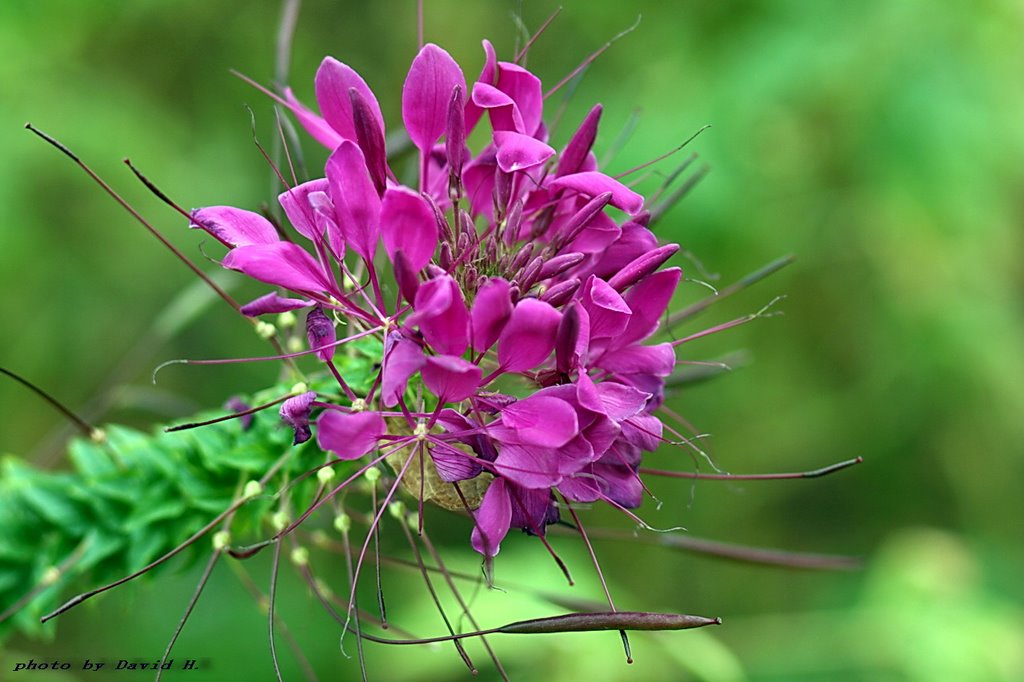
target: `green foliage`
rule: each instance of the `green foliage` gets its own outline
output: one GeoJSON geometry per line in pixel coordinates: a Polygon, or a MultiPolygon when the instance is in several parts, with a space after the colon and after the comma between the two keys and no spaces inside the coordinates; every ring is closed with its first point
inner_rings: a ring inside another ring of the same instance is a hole
{"type": "MultiPolygon", "coordinates": [[[[238,420],[224,421],[188,430],[167,433],[160,427],[149,433],[119,426],[108,426],[103,443],[78,438],[69,445],[72,472],[43,472],[12,456],[4,458],[0,472],[0,604],[14,605],[38,588],[41,592],[0,627],[1,637],[13,624],[32,636],[43,632],[38,618],[56,607],[69,586],[98,586],[139,570],[184,542],[237,500],[246,482],[259,479],[283,456],[284,462],[266,488],[270,492],[284,487],[288,494],[306,500],[316,482],[314,477],[290,486],[284,485],[325,460],[314,443],[292,446],[292,431],[282,424],[274,408],[256,414],[246,430],[238,420]]],[[[282,504],[277,495],[267,493],[245,503],[230,524],[234,543],[260,539],[268,513],[282,504]]],[[[266,402],[287,393],[288,387],[279,386],[250,397],[251,405],[266,402]]],[[[208,550],[207,540],[200,540],[189,551],[193,559],[208,550]]],[[[198,414],[195,421],[221,416],[223,412],[198,414]]],[[[367,363],[354,360],[356,370],[367,363]]]]}

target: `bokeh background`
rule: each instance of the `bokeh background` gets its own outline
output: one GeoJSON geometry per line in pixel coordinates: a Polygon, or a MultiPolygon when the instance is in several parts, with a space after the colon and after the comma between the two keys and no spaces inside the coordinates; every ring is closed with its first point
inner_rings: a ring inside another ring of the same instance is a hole
{"type": "MultiPolygon", "coordinates": [[[[734,483],[657,482],[662,507],[642,510],[655,527],[685,526],[693,536],[772,547],[863,556],[861,572],[820,573],[734,564],[629,541],[596,545],[619,607],[723,616],[726,625],[710,630],[633,636],[635,664],[626,667],[615,633],[494,640],[514,679],[873,680],[1024,680],[1024,353],[1024,80],[1024,6],[1013,0],[915,0],[601,3],[562,0],[562,14],[531,50],[528,64],[550,85],[642,14],[641,24],[592,65],[567,107],[559,143],[595,100],[606,105],[598,153],[608,152],[638,111],[635,128],[609,165],[622,171],[669,150],[707,123],[713,126],[689,146],[712,171],[658,226],[663,239],[681,242],[702,264],[678,259],[690,276],[725,284],[783,254],[797,254],[796,264],[696,319],[691,330],[757,310],[779,294],[781,315],[686,345],[685,356],[703,361],[743,351],[734,373],[678,392],[671,404],[710,437],[705,442],[722,468],[735,472],[802,470],[861,454],[864,465],[822,480],[734,483]]],[[[254,208],[272,196],[270,173],[251,140],[249,104],[262,140],[272,140],[273,112],[265,98],[228,73],[233,67],[264,83],[272,82],[279,3],[217,0],[6,0],[0,4],[0,363],[30,378],[92,418],[142,426],[220,404],[228,394],[255,390],[275,379],[268,367],[171,368],[154,387],[148,373],[163,359],[262,354],[264,345],[216,302],[204,306],[190,274],[66,159],[21,128],[28,120],[70,145],[186,252],[202,261],[199,236],[135,182],[120,160],[128,156],[186,207],[223,203],[254,208]]],[[[355,66],[375,90],[391,127],[399,127],[401,83],[417,45],[415,3],[304,0],[289,79],[300,96],[311,102],[313,73],[325,53],[355,66]]],[[[25,658],[159,658],[197,577],[187,570],[127,589],[64,616],[49,643],[16,638],[5,643],[4,663],[25,658]]],[[[229,570],[218,573],[176,650],[210,665],[186,679],[272,679],[264,618],[229,570]]],[[[447,48],[474,78],[482,62],[479,39],[489,36],[507,60],[515,44],[517,20],[536,28],[557,6],[546,0],[467,2],[426,2],[426,38],[447,48]]],[[[66,429],[58,415],[11,382],[0,383],[0,449],[60,469],[66,429]]],[[[505,542],[498,563],[499,579],[596,600],[601,593],[579,543],[559,541],[579,584],[568,590],[539,545],[524,537],[505,542]]],[[[357,679],[357,668],[338,649],[338,631],[298,585],[285,581],[282,610],[322,679],[357,679]]],[[[392,649],[367,648],[375,679],[437,680],[469,677],[451,647],[392,649]]],[[[395,620],[423,635],[442,630],[415,573],[389,582],[395,620]]],[[[480,595],[476,615],[487,625],[558,610],[523,591],[480,595]]],[[[475,573],[477,559],[465,549],[468,524],[440,516],[451,563],[475,573]]],[[[623,518],[595,510],[592,524],[631,530],[623,518]]],[[[673,450],[655,456],[660,464],[693,468],[689,459],[673,450]]],[[[708,290],[688,283],[679,302],[694,302],[708,290]]],[[[287,679],[301,678],[295,662],[282,654],[287,679]]],[[[308,145],[310,166],[320,164],[326,152],[308,145]]],[[[481,680],[495,675],[480,654],[481,680]]],[[[255,291],[233,282],[239,297],[255,291]]]]}

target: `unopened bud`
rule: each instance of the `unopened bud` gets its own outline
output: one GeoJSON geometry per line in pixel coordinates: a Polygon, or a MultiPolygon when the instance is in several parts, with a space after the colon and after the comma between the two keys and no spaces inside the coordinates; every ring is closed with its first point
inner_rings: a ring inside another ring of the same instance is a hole
{"type": "Polygon", "coordinates": [[[222,551],[230,546],[231,536],[229,532],[225,530],[221,530],[213,534],[211,541],[215,551],[222,551]]]}
{"type": "Polygon", "coordinates": [[[262,484],[255,480],[250,480],[245,484],[243,491],[243,498],[252,498],[262,494],[263,490],[262,484]]]}
{"type": "Polygon", "coordinates": [[[381,471],[375,467],[370,467],[364,474],[364,476],[369,483],[374,484],[380,479],[381,475],[381,471]]]}
{"type": "Polygon", "coordinates": [[[398,520],[403,520],[406,515],[406,507],[403,501],[396,501],[389,504],[388,509],[389,514],[394,518],[398,520]]]}
{"type": "Polygon", "coordinates": [[[327,485],[335,476],[334,467],[328,466],[322,468],[317,471],[317,480],[323,485],[327,485]]]}
{"type": "Polygon", "coordinates": [[[296,315],[290,311],[280,313],[277,317],[277,326],[282,329],[289,329],[295,326],[297,319],[296,315]]]}
{"type": "Polygon", "coordinates": [[[271,339],[276,333],[276,326],[270,323],[261,320],[256,322],[255,329],[257,335],[264,339],[271,339]]]}
{"type": "Polygon", "coordinates": [[[288,526],[290,520],[288,514],[283,511],[278,511],[273,514],[270,519],[272,527],[278,532],[280,532],[288,526]]]}
{"type": "Polygon", "coordinates": [[[540,269],[537,279],[541,281],[557,276],[570,269],[584,260],[585,254],[578,252],[573,252],[560,255],[553,258],[544,263],[540,269]]]}
{"type": "Polygon", "coordinates": [[[300,546],[293,549],[290,555],[291,562],[295,565],[301,567],[308,565],[309,555],[309,550],[304,547],[300,546]]]}
{"type": "Polygon", "coordinates": [[[561,282],[551,287],[539,298],[557,309],[569,301],[578,289],[581,283],[577,277],[573,279],[561,282]]]}
{"type": "Polygon", "coordinates": [[[351,517],[345,513],[341,513],[335,517],[333,524],[336,530],[337,530],[344,535],[348,534],[351,528],[351,517]]]}
{"type": "Polygon", "coordinates": [[[679,244],[670,244],[649,252],[635,259],[624,267],[607,282],[615,291],[620,292],[631,286],[653,272],[679,250],[679,244]]]}

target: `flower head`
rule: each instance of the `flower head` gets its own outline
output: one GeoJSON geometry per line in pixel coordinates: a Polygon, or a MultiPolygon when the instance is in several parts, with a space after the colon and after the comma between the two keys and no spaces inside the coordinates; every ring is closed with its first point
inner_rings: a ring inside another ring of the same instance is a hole
{"type": "MultiPolygon", "coordinates": [[[[373,92],[352,68],[330,57],[324,60],[315,78],[318,114],[286,91],[284,101],[312,137],[330,150],[323,176],[285,189],[278,200],[300,240],[285,240],[267,219],[246,210],[221,206],[195,210],[192,224],[207,230],[230,249],[221,264],[278,288],[243,308],[251,316],[306,307],[309,347],[328,364],[338,343],[335,322],[378,336],[384,345],[374,388],[344,404],[314,401],[311,393],[288,400],[280,410],[299,440],[309,438],[309,409],[324,405],[316,422],[318,444],[343,460],[381,451],[400,477],[406,476],[413,458],[425,458],[424,473],[451,507],[473,514],[472,546],[490,559],[511,527],[538,535],[559,518],[559,497],[571,503],[603,501],[624,508],[639,506],[643,489],[638,470],[643,452],[653,450],[661,440],[662,423],[653,414],[675,361],[672,345],[644,343],[654,333],[680,278],[679,268],[659,269],[678,247],[657,245],[641,195],[599,169],[593,151],[602,107],[593,107],[560,153],[551,146],[543,115],[544,96],[540,78],[515,63],[498,61],[492,45],[484,41],[485,63],[477,80],[468,85],[460,67],[443,48],[428,43],[414,59],[402,91],[402,120],[419,157],[419,175],[413,185],[401,183],[384,152],[385,121],[373,92]],[[490,127],[489,142],[480,150],[467,149],[466,140],[478,125],[490,127]]],[[[423,482],[405,487],[417,495],[423,482]]]]}

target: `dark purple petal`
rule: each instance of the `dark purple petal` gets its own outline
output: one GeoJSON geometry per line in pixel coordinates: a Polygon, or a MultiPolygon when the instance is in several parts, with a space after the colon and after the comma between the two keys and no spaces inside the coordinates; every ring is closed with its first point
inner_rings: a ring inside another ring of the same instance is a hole
{"type": "Polygon", "coordinates": [[[585,254],[577,252],[571,252],[562,254],[544,262],[536,278],[541,281],[560,275],[567,270],[577,265],[585,259],[585,254]]]}
{"type": "Polygon", "coordinates": [[[498,554],[501,542],[509,530],[511,518],[511,505],[505,481],[499,478],[491,482],[485,493],[478,510],[474,513],[476,524],[472,533],[471,542],[474,549],[486,557],[493,557],[498,554]]]}
{"type": "Polygon", "coordinates": [[[242,306],[239,311],[243,314],[250,317],[254,317],[266,314],[281,313],[303,308],[312,305],[312,301],[307,300],[282,297],[275,292],[272,292],[256,299],[242,306]]]}
{"type": "Polygon", "coordinates": [[[436,352],[458,356],[465,352],[468,345],[469,315],[457,283],[451,276],[446,274],[434,278],[422,284],[417,291],[414,304],[415,314],[409,318],[409,324],[418,325],[428,343],[436,352]]]}
{"type": "Polygon", "coordinates": [[[307,338],[310,349],[317,350],[317,357],[326,362],[333,358],[335,351],[334,344],[337,340],[334,324],[323,311],[322,307],[317,306],[307,314],[306,323],[307,338]]]}
{"type": "Polygon", "coordinates": [[[410,264],[408,259],[401,250],[397,250],[393,255],[394,277],[398,286],[399,292],[404,299],[411,304],[415,301],[415,297],[419,287],[419,281],[416,270],[414,270],[410,264]]]}
{"type": "Polygon", "coordinates": [[[611,205],[632,215],[641,212],[643,205],[643,197],[620,182],[600,172],[589,171],[566,175],[553,179],[548,186],[552,190],[564,189],[574,191],[588,197],[595,197],[606,192],[612,192],[611,205]]]}
{"type": "Polygon", "coordinates": [[[511,173],[535,167],[542,164],[554,155],[555,150],[547,144],[528,135],[510,131],[497,131],[492,134],[497,151],[497,160],[499,168],[506,173],[511,173]]]}
{"type": "MultiPolygon", "coordinates": [[[[250,410],[252,406],[245,402],[238,396],[233,396],[225,403],[224,408],[234,413],[242,412],[250,410]]],[[[251,426],[253,419],[253,414],[247,414],[243,416],[238,417],[242,431],[247,431],[251,426]]]]}
{"type": "Polygon", "coordinates": [[[408,379],[423,366],[426,360],[423,352],[419,345],[405,338],[397,332],[392,332],[388,336],[385,346],[383,365],[381,375],[381,400],[386,407],[394,407],[405,392],[408,379]]]}
{"type": "Polygon", "coordinates": [[[560,313],[550,305],[535,299],[526,298],[518,302],[500,336],[498,343],[498,360],[501,367],[508,372],[522,372],[536,367],[545,361],[554,348],[556,331],[561,318],[560,313]]]}
{"type": "Polygon", "coordinates": [[[446,51],[433,44],[426,44],[413,61],[403,87],[402,98],[402,115],[409,135],[415,145],[426,155],[446,130],[448,106],[454,88],[458,86],[465,90],[465,79],[459,66],[446,51]]]}
{"type": "Polygon", "coordinates": [[[261,215],[250,211],[227,206],[212,206],[193,211],[190,227],[203,229],[229,247],[235,247],[259,244],[269,244],[279,241],[279,237],[273,225],[261,215]]]}
{"type": "Polygon", "coordinates": [[[602,105],[596,104],[587,115],[564,149],[560,157],[555,177],[574,174],[583,169],[583,165],[593,145],[596,138],[598,126],[603,109],[602,105]]]}
{"type": "Polygon", "coordinates": [[[344,137],[328,124],[326,120],[303,105],[294,95],[291,88],[284,88],[284,95],[285,103],[297,117],[300,123],[315,140],[330,150],[334,150],[344,137]]]}
{"type": "Polygon", "coordinates": [[[553,448],[562,447],[578,434],[579,430],[576,412],[569,403],[557,398],[540,395],[535,395],[513,403],[501,410],[501,424],[513,431],[517,442],[553,448]]]}
{"type": "Polygon", "coordinates": [[[627,327],[631,314],[631,310],[623,298],[604,280],[592,276],[582,288],[580,301],[581,305],[588,313],[590,324],[590,339],[611,338],[618,336],[627,327]]]}
{"type": "Polygon", "coordinates": [[[563,374],[568,374],[576,365],[578,358],[575,354],[580,328],[580,319],[577,305],[573,303],[565,309],[556,334],[555,354],[556,358],[556,369],[563,374]]]}
{"type": "Polygon", "coordinates": [[[367,261],[372,261],[378,242],[380,226],[381,200],[369,176],[363,154],[356,143],[346,140],[330,156],[326,165],[326,172],[341,231],[350,247],[367,261]]]}
{"type": "Polygon", "coordinates": [[[572,279],[560,282],[548,289],[541,295],[540,300],[550,304],[554,307],[558,308],[569,302],[582,284],[578,278],[572,278],[572,279]]]}
{"type": "Polygon", "coordinates": [[[645,451],[655,451],[661,443],[663,424],[658,418],[651,415],[642,414],[637,415],[622,423],[622,437],[626,442],[636,446],[645,451]]]}
{"type": "Polygon", "coordinates": [[[293,291],[314,292],[332,291],[334,287],[313,257],[295,243],[281,241],[269,244],[258,244],[236,248],[226,254],[221,263],[226,268],[240,271],[257,280],[289,289],[293,291]]]}
{"type": "Polygon", "coordinates": [[[385,191],[380,216],[381,233],[384,245],[389,257],[393,262],[397,251],[401,250],[408,260],[408,266],[414,271],[419,271],[431,260],[438,243],[438,229],[433,210],[428,203],[420,194],[402,186],[393,186],[385,191]]]}
{"type": "MultiPolygon", "coordinates": [[[[317,102],[325,120],[342,138],[355,142],[357,139],[349,90],[353,88],[359,92],[379,125],[380,130],[384,131],[384,122],[378,102],[370,89],[358,73],[345,64],[327,56],[322,62],[315,77],[315,88],[317,102]]],[[[328,145],[328,149],[335,149],[340,142],[333,145],[328,145]]]]}
{"type": "Polygon", "coordinates": [[[280,407],[279,413],[283,421],[295,430],[293,444],[300,444],[310,439],[311,433],[309,426],[309,419],[312,403],[316,397],[316,393],[311,391],[287,399],[280,407]]]}
{"type": "Polygon", "coordinates": [[[479,385],[482,378],[482,372],[480,367],[460,357],[444,355],[426,357],[426,362],[421,371],[424,383],[442,402],[459,402],[471,396],[479,385]]]}
{"type": "Polygon", "coordinates": [[[497,340],[513,311],[513,306],[510,295],[510,285],[506,280],[499,278],[490,278],[478,289],[471,314],[473,347],[477,352],[483,352],[490,348],[497,340]]]}
{"type": "Polygon", "coordinates": [[[383,417],[377,412],[344,413],[334,410],[324,410],[317,422],[318,428],[317,439],[321,449],[333,452],[341,459],[349,460],[358,458],[374,449],[380,437],[387,432],[383,417]]]}
{"type": "Polygon", "coordinates": [[[429,452],[438,474],[442,481],[451,482],[471,479],[479,475],[482,471],[482,467],[476,458],[463,451],[449,445],[434,443],[428,446],[429,452]]]}
{"type": "Polygon", "coordinates": [[[510,526],[514,528],[520,528],[533,535],[544,535],[546,526],[559,521],[559,512],[549,488],[529,489],[509,483],[508,488],[510,498],[512,502],[512,514],[510,526]]]}

